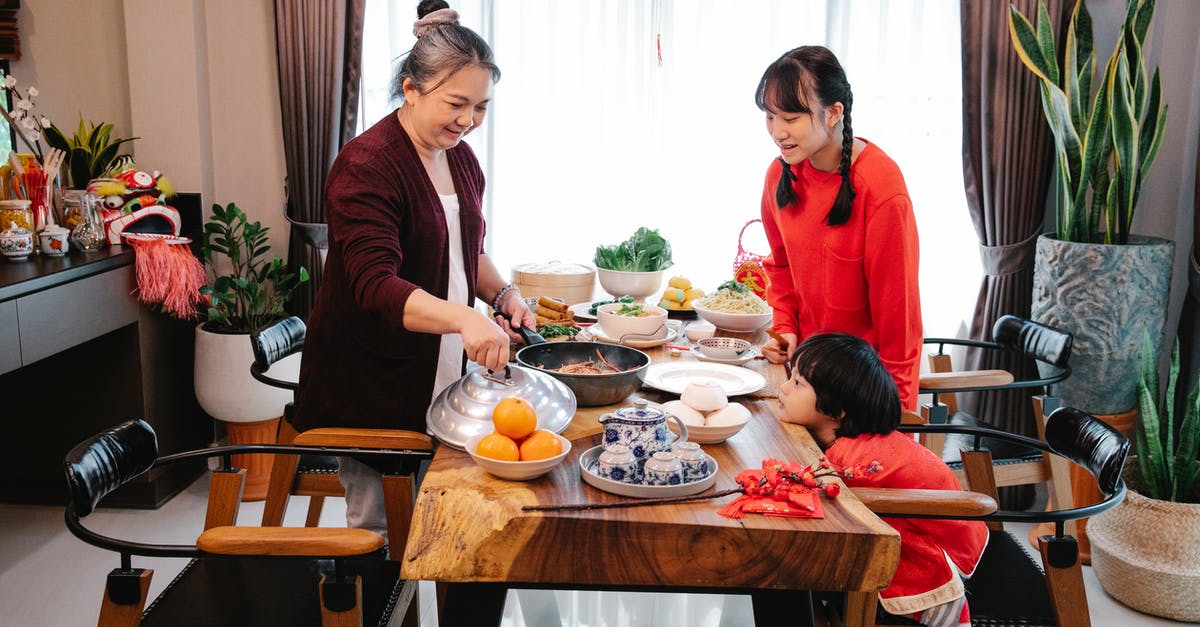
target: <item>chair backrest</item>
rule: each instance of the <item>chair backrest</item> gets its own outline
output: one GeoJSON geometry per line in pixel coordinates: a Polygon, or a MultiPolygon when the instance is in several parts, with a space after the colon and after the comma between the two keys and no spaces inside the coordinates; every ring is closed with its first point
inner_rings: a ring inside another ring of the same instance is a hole
{"type": "Polygon", "coordinates": [[[1060,368],[1065,368],[1069,360],[1073,343],[1073,334],[1032,321],[1022,319],[1012,315],[1004,315],[996,321],[993,327],[993,341],[1005,348],[1019,351],[1060,368]]]}
{"type": "Polygon", "coordinates": [[[270,324],[257,330],[251,334],[252,349],[255,359],[251,369],[255,378],[269,385],[294,389],[294,385],[281,386],[276,384],[276,380],[261,376],[276,362],[303,349],[306,333],[306,326],[300,318],[292,316],[270,324]]]}
{"type": "Polygon", "coordinates": [[[1123,468],[1130,446],[1129,439],[1112,427],[1077,409],[1069,407],[1061,407],[1050,414],[1045,425],[1045,440],[1054,452],[1070,459],[1087,469],[1096,478],[1102,493],[1106,496],[1113,494],[1120,483],[1123,468]]]}
{"type": "Polygon", "coordinates": [[[328,250],[328,228],[326,224],[322,223],[316,223],[302,222],[292,219],[285,209],[285,217],[294,228],[303,242],[312,247],[317,251],[319,258],[323,266],[328,250]]]}
{"type": "Polygon", "coordinates": [[[150,468],[158,458],[157,438],[154,431],[144,420],[136,419],[124,423],[81,442],[70,451],[65,459],[65,467],[72,505],[76,514],[80,517],[88,516],[102,497],[150,468]]]}

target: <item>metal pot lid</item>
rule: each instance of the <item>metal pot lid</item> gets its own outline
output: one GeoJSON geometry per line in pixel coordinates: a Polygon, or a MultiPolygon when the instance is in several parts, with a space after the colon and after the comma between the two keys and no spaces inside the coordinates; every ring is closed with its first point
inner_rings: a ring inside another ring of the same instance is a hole
{"type": "Polygon", "coordinates": [[[510,365],[504,373],[493,373],[481,368],[471,371],[438,394],[427,411],[426,422],[428,432],[444,444],[462,451],[469,437],[493,431],[491,415],[494,408],[502,399],[515,396],[529,402],[534,408],[538,417],[538,427],[560,434],[569,425],[575,414],[577,405],[574,393],[564,384],[550,375],[525,367],[510,365]]]}

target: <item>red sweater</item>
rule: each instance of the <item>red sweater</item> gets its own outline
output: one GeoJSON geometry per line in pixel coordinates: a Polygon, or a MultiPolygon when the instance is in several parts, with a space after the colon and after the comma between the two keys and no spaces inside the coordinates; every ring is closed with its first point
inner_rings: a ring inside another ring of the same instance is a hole
{"type": "Polygon", "coordinates": [[[779,160],[773,161],[766,176],[760,210],[771,252],[763,264],[770,283],[766,298],[775,310],[773,326],[780,333],[795,333],[799,339],[821,331],[842,331],[861,337],[878,350],[883,363],[897,383],[903,408],[915,409],[918,394],[919,360],[923,340],[918,280],[918,237],[911,202],[899,167],[881,150],[869,142],[851,167],[850,175],[856,194],[847,223],[829,227],[824,222],[841,185],[841,175],[818,171],[806,160],[792,168],[799,180],[793,185],[799,200],[780,211],[776,205],[775,192],[782,170],[779,160]]]}
{"type": "MultiPolygon", "coordinates": [[[[986,546],[989,535],[985,522],[969,521],[899,518],[884,518],[901,536],[899,565],[889,585],[880,592],[881,604],[891,614],[904,616],[949,602],[963,595],[965,590],[958,575],[971,576],[986,546]]],[[[834,467],[856,466],[866,467],[876,460],[883,466],[879,472],[860,474],[844,480],[848,487],[863,487],[962,490],[958,480],[942,460],[907,434],[894,431],[886,435],[866,434],[852,438],[840,437],[824,452],[834,467]]]]}
{"type": "MultiPolygon", "coordinates": [[[[442,205],[413,145],[393,112],[347,144],[339,153],[328,176],[325,192],[329,250],[315,307],[309,320],[296,400],[295,427],[300,430],[332,426],[425,430],[425,413],[430,404],[440,344],[440,335],[411,332],[404,328],[403,308],[412,292],[419,288],[442,299],[448,294],[448,238],[442,205]]],[[[465,142],[446,152],[458,197],[468,294],[474,294],[485,227],[480,205],[485,182],[474,153],[465,142]]]]}

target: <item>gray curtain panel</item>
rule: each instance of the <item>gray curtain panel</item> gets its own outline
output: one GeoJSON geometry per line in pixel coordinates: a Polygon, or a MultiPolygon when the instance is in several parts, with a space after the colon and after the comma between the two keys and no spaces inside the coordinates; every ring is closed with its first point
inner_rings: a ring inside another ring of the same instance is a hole
{"type": "MultiPolygon", "coordinates": [[[[280,94],[287,177],[287,216],[298,222],[324,223],[323,192],[327,173],[339,149],[353,137],[356,129],[361,67],[364,0],[275,0],[276,29],[280,94]]],[[[304,318],[310,313],[323,269],[315,250],[303,244],[294,231],[290,240],[288,262],[293,271],[303,264],[314,278],[301,290],[297,290],[289,311],[304,318]]]]}
{"type": "MultiPolygon", "coordinates": [[[[972,339],[990,340],[993,323],[1005,313],[1030,318],[1034,241],[1042,233],[1048,187],[1052,179],[1052,136],[1044,117],[1037,80],[1014,53],[1008,27],[1009,3],[961,0],[964,181],[970,214],[979,240],[984,273],[970,330],[972,339]]],[[[1014,433],[1032,435],[1036,431],[1028,391],[1018,391],[963,395],[962,408],[988,423],[1014,433]]],[[[982,351],[969,351],[964,366],[971,369],[1006,369],[1018,377],[1037,376],[1033,361],[982,351]]],[[[1062,0],[1048,0],[1047,5],[1061,43],[1066,21],[1062,0]]],[[[1026,16],[1036,16],[1037,0],[1016,0],[1012,3],[1026,16]]]]}

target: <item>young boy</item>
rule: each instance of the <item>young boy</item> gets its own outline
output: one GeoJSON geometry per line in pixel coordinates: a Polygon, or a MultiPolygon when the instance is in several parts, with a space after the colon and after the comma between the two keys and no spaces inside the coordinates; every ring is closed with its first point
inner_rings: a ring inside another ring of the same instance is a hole
{"type": "MultiPolygon", "coordinates": [[[[792,377],[780,388],[781,420],[806,426],[834,467],[865,467],[879,461],[879,471],[843,478],[847,486],[961,490],[961,485],[944,462],[910,436],[898,431],[901,408],[896,385],[873,348],[863,339],[844,333],[814,334],[799,345],[792,356],[792,377]]],[[[900,563],[891,582],[880,594],[882,607],[891,614],[910,617],[925,625],[943,627],[971,624],[961,579],[971,576],[987,543],[988,531],[983,522],[923,519],[885,518],[901,535],[900,563]]]]}

